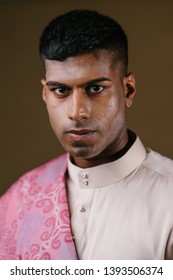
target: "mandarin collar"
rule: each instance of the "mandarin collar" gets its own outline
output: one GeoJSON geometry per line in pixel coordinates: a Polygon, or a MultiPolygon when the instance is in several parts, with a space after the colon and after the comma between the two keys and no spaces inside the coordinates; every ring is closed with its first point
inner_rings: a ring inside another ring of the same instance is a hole
{"type": "Polygon", "coordinates": [[[103,187],[122,180],[139,167],[146,157],[146,150],[138,136],[135,141],[128,151],[120,158],[112,162],[100,165],[93,167],[83,169],[75,165],[71,161],[68,153],[68,174],[70,179],[76,184],[80,186],[80,188],[94,188],[103,187]]]}

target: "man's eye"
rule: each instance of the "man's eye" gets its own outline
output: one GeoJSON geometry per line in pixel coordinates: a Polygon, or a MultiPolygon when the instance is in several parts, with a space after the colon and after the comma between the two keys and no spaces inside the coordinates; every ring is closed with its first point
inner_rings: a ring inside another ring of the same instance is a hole
{"type": "Polygon", "coordinates": [[[89,93],[97,93],[101,92],[104,88],[103,86],[97,85],[92,85],[90,86],[89,86],[86,88],[86,92],[89,93]]]}
{"type": "Polygon", "coordinates": [[[60,95],[64,95],[69,93],[69,89],[65,87],[56,87],[58,88],[53,88],[51,89],[55,94],[60,95]]]}

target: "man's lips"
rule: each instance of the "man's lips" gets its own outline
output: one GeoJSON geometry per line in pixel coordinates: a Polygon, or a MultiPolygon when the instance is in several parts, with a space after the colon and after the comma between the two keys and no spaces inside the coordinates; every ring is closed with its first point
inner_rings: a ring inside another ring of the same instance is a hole
{"type": "Polygon", "coordinates": [[[94,131],[93,130],[85,129],[71,129],[66,132],[66,133],[70,134],[74,134],[79,135],[93,133],[94,131]]]}
{"type": "Polygon", "coordinates": [[[71,129],[65,132],[67,133],[64,133],[75,140],[83,140],[87,138],[92,136],[95,132],[94,130],[86,129],[71,129]]]}

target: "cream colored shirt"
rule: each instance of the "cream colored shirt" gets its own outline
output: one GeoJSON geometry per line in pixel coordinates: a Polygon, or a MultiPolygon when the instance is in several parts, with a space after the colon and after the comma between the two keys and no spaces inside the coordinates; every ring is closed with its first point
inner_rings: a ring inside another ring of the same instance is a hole
{"type": "Polygon", "coordinates": [[[154,260],[173,259],[173,161],[151,150],[146,151],[138,136],[136,141],[124,156],[113,162],[86,169],[82,169],[72,164],[68,158],[68,175],[67,179],[68,195],[71,217],[71,225],[79,258],[88,260],[101,259],[149,259],[154,260]]]}

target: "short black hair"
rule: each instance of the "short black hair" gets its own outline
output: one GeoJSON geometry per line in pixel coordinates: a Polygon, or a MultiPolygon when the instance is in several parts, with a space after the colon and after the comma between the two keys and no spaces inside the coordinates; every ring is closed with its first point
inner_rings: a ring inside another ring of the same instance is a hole
{"type": "Polygon", "coordinates": [[[63,61],[67,59],[68,57],[72,57],[87,53],[90,53],[99,50],[106,50],[110,51],[114,53],[114,58],[118,61],[122,62],[126,73],[128,65],[128,44],[127,37],[124,31],[120,25],[113,19],[107,16],[101,14],[96,11],[90,10],[73,10],[57,17],[50,22],[43,31],[40,39],[40,43],[39,47],[41,60],[42,60],[44,64],[45,59],[52,60],[63,61]]]}

